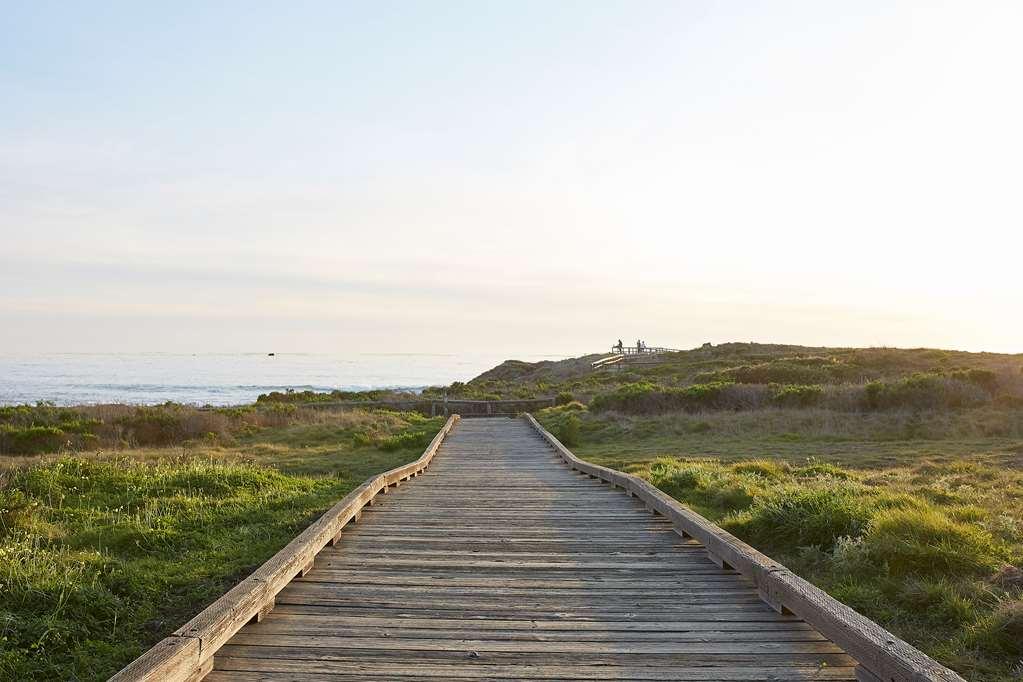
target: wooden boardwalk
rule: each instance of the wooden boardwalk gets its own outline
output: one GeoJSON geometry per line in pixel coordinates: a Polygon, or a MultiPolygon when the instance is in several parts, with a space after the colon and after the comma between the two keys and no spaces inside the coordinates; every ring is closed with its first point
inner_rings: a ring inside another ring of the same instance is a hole
{"type": "Polygon", "coordinates": [[[457,423],[427,470],[420,476],[376,498],[357,524],[347,526],[338,544],[320,551],[310,572],[294,580],[276,595],[276,607],[261,620],[244,626],[214,655],[214,669],[205,679],[215,682],[262,680],[687,680],[855,680],[855,661],[797,617],[769,609],[752,584],[732,570],[717,567],[694,539],[683,539],[663,516],[655,516],[636,498],[571,470],[525,420],[473,419],[457,423]]]}

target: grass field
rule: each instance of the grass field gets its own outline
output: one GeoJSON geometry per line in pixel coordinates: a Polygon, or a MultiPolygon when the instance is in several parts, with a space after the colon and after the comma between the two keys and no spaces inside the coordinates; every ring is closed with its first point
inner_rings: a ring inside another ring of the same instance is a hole
{"type": "Polygon", "coordinates": [[[410,414],[358,411],[297,416],[281,426],[247,426],[171,446],[120,449],[115,451],[1,458],[0,483],[0,679],[49,680],[103,680],[178,626],[276,552],[322,512],[370,476],[416,458],[444,421],[410,414]]]}
{"type": "Polygon", "coordinates": [[[544,410],[537,416],[552,432],[570,442],[574,452],[589,461],[638,474],[686,504],[972,680],[1005,681],[1023,678],[1023,461],[1023,428],[1020,411],[989,408],[956,411],[865,413],[837,413],[825,410],[773,409],[750,412],[715,412],[630,416],[608,412],[595,414],[575,404],[544,410]]]}

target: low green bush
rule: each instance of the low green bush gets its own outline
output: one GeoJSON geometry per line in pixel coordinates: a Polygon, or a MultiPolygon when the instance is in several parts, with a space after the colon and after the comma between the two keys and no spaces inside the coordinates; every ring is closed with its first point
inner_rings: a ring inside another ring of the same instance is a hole
{"type": "Polygon", "coordinates": [[[167,445],[181,441],[181,421],[172,411],[156,407],[137,407],[132,414],[117,418],[116,423],[123,428],[129,441],[138,445],[167,445]]]}
{"type": "Polygon", "coordinates": [[[581,423],[579,418],[574,414],[569,414],[562,422],[557,434],[557,438],[567,447],[573,447],[579,444],[581,423]]]}
{"type": "MultiPolygon", "coordinates": [[[[1017,658],[1023,663],[1023,597],[1002,601],[994,611],[971,631],[967,639],[970,644],[989,654],[1017,658]]],[[[1016,670],[1023,673],[1023,664],[1016,670]]]]}
{"type": "Polygon", "coordinates": [[[79,412],[69,408],[59,408],[47,403],[32,405],[0,406],[0,454],[32,455],[54,452],[64,449],[79,449],[94,444],[97,438],[96,432],[102,424],[100,420],[88,418],[79,412]]]}
{"type": "Polygon", "coordinates": [[[256,400],[256,404],[267,403],[305,403],[355,401],[374,401],[383,400],[394,395],[393,391],[385,390],[351,391],[334,390],[328,392],[310,391],[312,390],[295,391],[290,389],[283,392],[275,391],[259,395],[256,400]]]}
{"type": "Polygon", "coordinates": [[[772,391],[771,400],[772,404],[781,407],[793,407],[802,408],[818,406],[822,401],[824,390],[821,385],[775,385],[770,387],[772,391]]]}
{"type": "Polygon", "coordinates": [[[870,500],[858,487],[844,484],[826,484],[819,487],[787,487],[773,490],[763,495],[746,511],[726,518],[722,522],[723,527],[746,539],[756,538],[757,542],[771,547],[818,546],[829,550],[840,537],[854,537],[860,535],[870,522],[873,510],[870,500]]]}
{"type": "Polygon", "coordinates": [[[807,385],[844,383],[857,380],[862,373],[859,369],[844,362],[828,357],[804,357],[802,358],[783,358],[753,365],[745,365],[697,374],[695,378],[696,382],[731,382],[747,384],[784,384],[807,385]]]}
{"type": "Polygon", "coordinates": [[[791,468],[784,462],[776,460],[760,459],[751,459],[736,463],[731,466],[732,471],[742,474],[752,474],[767,479],[779,479],[786,475],[791,468]]]}
{"type": "Polygon", "coordinates": [[[614,411],[630,414],[656,414],[682,410],[693,411],[716,409],[741,409],[755,407],[763,402],[765,392],[754,387],[742,386],[726,382],[696,384],[682,388],[664,388],[648,382],[638,382],[622,385],[612,392],[596,395],[590,404],[590,409],[595,412],[614,411]]]}
{"type": "Polygon", "coordinates": [[[999,382],[997,373],[991,370],[976,368],[971,369],[953,370],[946,375],[954,380],[973,384],[979,386],[992,393],[998,388],[999,382]]]}
{"type": "Polygon", "coordinates": [[[33,506],[33,502],[19,489],[0,489],[0,538],[14,531],[27,519],[33,506]]]}
{"type": "Polygon", "coordinates": [[[34,426],[18,427],[3,423],[0,427],[0,452],[10,454],[31,455],[57,451],[67,443],[69,435],[56,426],[34,426]]]}
{"type": "Polygon", "coordinates": [[[385,451],[394,451],[400,449],[426,447],[429,443],[432,437],[428,432],[422,431],[413,431],[392,435],[381,439],[378,444],[379,448],[385,451]]]}
{"type": "Polygon", "coordinates": [[[963,594],[963,590],[959,584],[942,576],[936,579],[918,578],[910,578],[900,585],[897,598],[901,606],[918,613],[930,623],[941,626],[961,627],[977,619],[977,607],[972,595],[963,594]]]}
{"type": "Polygon", "coordinates": [[[991,396],[979,384],[936,373],[917,373],[902,379],[890,382],[872,381],[864,387],[865,407],[875,410],[897,408],[924,409],[955,408],[978,406],[990,402],[991,396]]]}
{"type": "Polygon", "coordinates": [[[991,572],[999,566],[1001,552],[990,534],[977,525],[954,521],[936,508],[901,508],[881,510],[873,516],[864,538],[865,546],[870,553],[885,564],[889,572],[898,575],[941,575],[950,576],[991,572]]]}
{"type": "Polygon", "coordinates": [[[665,458],[654,461],[650,469],[651,481],[660,489],[677,498],[686,500],[702,508],[724,513],[749,507],[764,491],[764,479],[755,473],[737,472],[716,463],[688,462],[665,458]]]}

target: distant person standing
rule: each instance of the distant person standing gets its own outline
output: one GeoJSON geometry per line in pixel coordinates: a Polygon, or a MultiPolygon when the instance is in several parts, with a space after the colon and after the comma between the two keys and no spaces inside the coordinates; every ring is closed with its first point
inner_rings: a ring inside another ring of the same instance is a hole
{"type": "Polygon", "coordinates": [[[622,353],[624,348],[623,341],[619,339],[616,346],[614,348],[618,353],[622,353]]]}

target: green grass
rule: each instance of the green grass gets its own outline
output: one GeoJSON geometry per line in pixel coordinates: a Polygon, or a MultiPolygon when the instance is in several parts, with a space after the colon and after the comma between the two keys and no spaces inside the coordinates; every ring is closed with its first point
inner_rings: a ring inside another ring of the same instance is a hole
{"type": "Polygon", "coordinates": [[[824,410],[773,409],[756,412],[678,413],[644,417],[591,413],[578,404],[541,410],[537,418],[557,435],[570,419],[578,422],[574,452],[585,459],[639,475],[970,679],[988,682],[1018,680],[1023,672],[1023,458],[1023,435],[1019,428],[1020,412],[986,407],[972,410],[880,413],[837,413],[824,410]]]}
{"type": "Polygon", "coordinates": [[[176,628],[277,551],[326,509],[371,475],[414,459],[444,421],[407,414],[359,411],[320,416],[321,423],[249,429],[229,445],[202,442],[164,448],[130,449],[111,454],[89,453],[41,458],[5,470],[0,477],[0,679],[51,680],[103,680],[176,628]]]}

